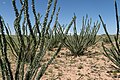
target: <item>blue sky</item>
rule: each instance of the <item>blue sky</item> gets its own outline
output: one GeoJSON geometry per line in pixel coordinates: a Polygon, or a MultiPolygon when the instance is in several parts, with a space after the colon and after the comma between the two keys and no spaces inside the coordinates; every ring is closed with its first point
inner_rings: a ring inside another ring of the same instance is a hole
{"type": "MultiPolygon", "coordinates": [[[[114,4],[114,0],[58,0],[57,8],[60,7],[61,7],[61,10],[59,16],[59,20],[61,24],[69,24],[69,23],[71,20],[74,13],[76,14],[77,18],[77,26],[78,32],[81,28],[82,18],[84,15],[85,17],[87,13],[90,19],[91,16],[93,22],[98,21],[96,20],[100,21],[99,16],[98,18],[99,13],[102,17],[104,21],[107,25],[107,30],[108,28],[109,33],[114,34],[116,33],[116,28],[115,15],[114,4]]],[[[13,30],[13,22],[15,18],[14,11],[12,5],[12,0],[0,0],[0,15],[2,15],[5,21],[5,22],[9,24],[12,30],[13,30]]],[[[37,12],[39,12],[44,16],[47,5],[47,1],[49,0],[35,0],[35,4],[36,6],[37,12]]],[[[104,34],[104,31],[102,25],[98,33],[99,34],[104,34]]],[[[120,13],[120,0],[116,0],[118,5],[118,9],[120,13]]],[[[20,8],[19,0],[16,0],[18,8],[20,8]]],[[[29,11],[32,17],[31,18],[32,21],[33,15],[31,13],[31,8],[30,11],[29,11]]],[[[31,0],[29,0],[29,5],[31,5],[31,0]]]]}

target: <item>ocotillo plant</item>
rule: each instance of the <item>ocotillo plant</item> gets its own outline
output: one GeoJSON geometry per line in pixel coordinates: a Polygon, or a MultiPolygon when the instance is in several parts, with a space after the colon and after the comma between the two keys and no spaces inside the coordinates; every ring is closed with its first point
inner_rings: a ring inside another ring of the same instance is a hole
{"type": "Polygon", "coordinates": [[[108,40],[108,36],[107,38],[106,36],[102,38],[104,43],[110,43],[109,38],[108,40]]]}
{"type": "MultiPolygon", "coordinates": [[[[48,41],[50,41],[50,46],[49,44],[48,50],[52,50],[53,48],[57,48],[60,43],[65,42],[63,41],[65,36],[63,35],[67,34],[65,32],[66,30],[64,26],[65,25],[61,26],[59,22],[57,25],[57,26],[58,27],[56,27],[52,30],[50,35],[48,35],[52,38],[48,41]]],[[[72,20],[74,20],[73,18],[72,20]]],[[[71,23],[70,22],[70,24],[71,24],[71,23]]]]}
{"type": "Polygon", "coordinates": [[[115,36],[114,37],[114,41],[116,42],[113,42],[113,41],[110,37],[109,33],[107,32],[106,25],[103,21],[101,16],[99,15],[101,21],[106,34],[110,43],[112,47],[110,48],[105,47],[103,42],[102,44],[104,51],[104,53],[103,54],[107,57],[120,69],[120,54],[119,41],[119,22],[118,15],[117,4],[115,0],[114,4],[115,2],[115,8],[116,16],[117,28],[117,32],[115,36]]]}
{"type": "Polygon", "coordinates": [[[81,31],[79,35],[78,34],[76,28],[76,16],[74,16],[75,20],[73,21],[74,25],[73,27],[74,33],[75,34],[67,36],[64,44],[71,52],[72,54],[77,56],[78,55],[83,55],[84,53],[83,52],[90,46],[96,43],[96,36],[98,31],[100,27],[100,23],[97,22],[96,24],[95,22],[93,28],[91,28],[91,22],[92,24],[91,19],[87,21],[87,17],[86,17],[85,21],[83,17],[83,22],[81,31]]]}
{"type": "MultiPolygon", "coordinates": [[[[48,42],[49,40],[50,44],[48,47],[48,50],[52,50],[53,48],[58,47],[58,43],[59,44],[62,37],[63,36],[59,36],[61,35],[59,28],[58,30],[58,16],[60,9],[59,7],[57,14],[56,12],[56,16],[55,23],[52,28],[51,30],[50,23],[49,21],[46,31],[46,40],[44,41],[48,42]]],[[[51,15],[51,18],[52,18],[53,15],[51,15]]],[[[51,21],[53,19],[49,20],[51,21]]],[[[53,11],[54,13],[54,8],[53,11]]]]}
{"type": "MultiPolygon", "coordinates": [[[[2,75],[2,79],[5,80],[40,80],[47,68],[53,60],[60,50],[63,44],[62,42],[58,45],[58,49],[57,50],[47,63],[43,63],[42,61],[46,52],[47,49],[50,44],[50,42],[46,42],[46,34],[49,29],[50,26],[55,12],[57,1],[58,0],[54,0],[54,6],[50,21],[48,21],[48,18],[50,14],[50,10],[53,0],[48,0],[48,4],[43,22],[44,23],[40,22],[40,17],[41,17],[39,13],[37,15],[35,7],[34,0],[32,0],[32,11],[34,15],[35,21],[34,25],[32,27],[31,21],[29,16],[30,16],[28,9],[28,0],[23,0],[25,1],[20,0],[21,7],[20,12],[17,8],[16,4],[16,0],[12,0],[13,7],[15,12],[15,17],[14,24],[15,34],[16,38],[13,38],[10,31],[9,26],[6,26],[4,21],[0,15],[0,51],[1,51],[0,56],[0,64],[2,75]],[[16,66],[14,74],[12,71],[11,64],[11,63],[8,58],[8,47],[9,47],[16,58],[15,64],[16,66]],[[26,71],[25,69],[25,64],[27,67],[26,71]],[[22,21],[22,25],[21,23],[22,21]],[[6,35],[5,33],[6,31],[6,35]]],[[[67,34],[71,26],[68,26],[68,27],[65,34],[67,34]]],[[[64,37],[62,41],[66,40],[65,39],[65,37],[64,37]]],[[[57,24],[58,20],[54,23],[57,24]]],[[[58,17],[57,15],[56,17],[58,17]]],[[[51,37],[50,38],[51,40],[51,37]]]]}
{"type": "Polygon", "coordinates": [[[46,41],[49,40],[50,44],[48,48],[50,50],[51,50],[56,47],[61,43],[63,43],[65,39],[63,39],[67,37],[66,36],[68,32],[68,31],[72,25],[75,19],[75,18],[74,16],[66,29],[66,26],[62,25],[58,22],[58,18],[59,8],[58,11],[56,15],[56,19],[55,23],[53,27],[53,29],[50,29],[49,27],[49,31],[46,33],[48,33],[46,39],[46,41]],[[52,37],[51,38],[51,39],[48,38],[52,37]]]}
{"type": "Polygon", "coordinates": [[[59,44],[60,44],[62,39],[63,39],[63,37],[61,33],[58,32],[61,30],[56,31],[58,30],[53,31],[54,33],[49,34],[49,37],[47,38],[52,37],[49,39],[45,38],[48,39],[46,41],[50,40],[48,41],[50,41],[50,45],[48,46],[48,50],[52,50],[53,48],[57,48],[59,44]]]}

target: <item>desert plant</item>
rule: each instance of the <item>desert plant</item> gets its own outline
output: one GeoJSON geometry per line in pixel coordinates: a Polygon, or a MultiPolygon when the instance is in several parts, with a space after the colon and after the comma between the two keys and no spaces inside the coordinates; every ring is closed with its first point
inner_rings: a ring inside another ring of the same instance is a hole
{"type": "Polygon", "coordinates": [[[84,53],[83,52],[90,46],[96,43],[96,36],[98,31],[100,27],[100,23],[97,22],[96,24],[95,22],[93,28],[91,28],[91,22],[92,24],[91,18],[89,21],[87,15],[85,21],[83,16],[83,22],[81,31],[79,35],[78,34],[76,28],[76,16],[74,15],[75,20],[73,21],[74,25],[73,27],[74,33],[73,35],[68,35],[66,38],[64,45],[70,50],[73,55],[83,55],[84,53]]]}
{"type": "Polygon", "coordinates": [[[46,40],[45,41],[48,42],[49,39],[50,45],[48,46],[48,50],[51,50],[52,48],[54,48],[54,47],[58,47],[56,43],[59,43],[58,40],[57,40],[56,35],[57,33],[56,32],[57,23],[58,23],[58,16],[60,11],[60,8],[58,9],[58,12],[56,13],[56,19],[55,19],[55,22],[51,30],[50,24],[52,23],[53,17],[55,13],[55,10],[56,10],[56,4],[55,4],[50,18],[50,21],[48,22],[48,25],[47,25],[46,32],[45,32],[46,40]],[[54,33],[55,32],[55,34],[54,33]],[[54,36],[55,35],[55,36],[54,36]]]}
{"type": "MultiPolygon", "coordinates": [[[[73,17],[67,28],[66,28],[66,26],[62,25],[59,22],[58,23],[56,23],[57,22],[57,19],[58,17],[56,17],[56,20],[52,30],[49,28],[49,30],[46,39],[49,40],[50,43],[50,45],[48,46],[48,50],[52,50],[54,48],[58,47],[58,46],[60,43],[64,43],[64,41],[66,39],[68,31],[72,25],[75,19],[75,17],[73,17]],[[50,40],[48,38],[50,38],[50,40]],[[51,37],[51,38],[50,38],[51,37]],[[65,39],[64,39],[65,38],[65,39]]],[[[58,14],[55,15],[58,16],[58,14]]]]}
{"type": "Polygon", "coordinates": [[[104,37],[103,40],[104,43],[110,43],[110,42],[108,38],[109,37],[104,37]]]}
{"type": "MultiPolygon", "coordinates": [[[[59,44],[63,42],[62,39],[63,41],[65,36],[63,35],[67,35],[68,31],[67,28],[68,30],[71,26],[72,23],[73,25],[74,17],[68,26],[68,28],[65,27],[67,26],[61,25],[58,21],[58,17],[60,9],[59,7],[57,14],[56,12],[56,16],[55,23],[52,28],[52,30],[50,26],[49,28],[49,22],[46,30],[46,41],[48,42],[49,39],[50,45],[48,46],[48,50],[52,50],[54,48],[58,47],[59,44]]],[[[53,8],[53,10],[54,10],[54,9],[53,8]]],[[[51,17],[52,19],[52,16],[51,17]]]]}
{"type": "MultiPolygon", "coordinates": [[[[53,48],[57,48],[59,44],[60,44],[63,37],[61,33],[58,32],[60,31],[55,30],[55,33],[51,33],[50,36],[51,37],[49,41],[50,41],[50,45],[48,46],[48,50],[52,50],[53,48]],[[56,33],[56,31],[57,31],[57,32],[56,33]]],[[[47,40],[48,40],[48,39],[47,38],[47,40]]]]}
{"type": "MultiPolygon", "coordinates": [[[[50,45],[48,46],[48,50],[52,50],[54,48],[58,47],[58,45],[59,45],[61,38],[63,37],[61,36],[60,30],[58,29],[58,14],[59,14],[60,8],[58,10],[57,14],[56,14],[55,24],[53,26],[51,30],[51,28],[49,24],[50,24],[50,22],[48,23],[47,29],[46,29],[46,42],[48,42],[49,39],[50,45]]],[[[51,15],[51,18],[52,18],[52,15],[51,15]]],[[[53,11],[53,12],[55,12],[53,11]]],[[[53,9],[54,10],[54,9],[53,9]]]]}
{"type": "MultiPolygon", "coordinates": [[[[48,23],[48,17],[50,13],[50,10],[53,0],[48,0],[48,6],[46,10],[46,13],[42,24],[40,21],[40,17],[42,16],[38,13],[37,15],[35,7],[34,0],[32,0],[32,11],[34,15],[35,21],[34,25],[32,26],[28,9],[28,0],[20,0],[21,8],[19,12],[16,5],[16,0],[12,0],[12,2],[15,13],[14,27],[16,39],[11,36],[11,32],[8,25],[7,27],[2,17],[0,16],[0,52],[1,50],[0,57],[0,64],[2,75],[2,79],[5,80],[31,80],[36,78],[36,80],[38,80],[42,77],[45,72],[47,68],[51,63],[55,57],[59,52],[62,46],[65,39],[65,36],[62,41],[58,46],[58,49],[50,59],[48,62],[44,63],[42,61],[46,53],[47,49],[50,44],[49,40],[51,39],[51,35],[47,43],[45,40],[46,40],[46,33],[49,29],[51,23],[55,12],[57,1],[58,0],[54,0],[54,6],[50,21],[48,23]],[[9,53],[8,52],[8,47],[9,47],[16,58],[15,65],[16,65],[15,74],[13,74],[11,66],[11,62],[9,60],[8,54],[11,54],[9,53]],[[27,67],[26,71],[25,69],[25,64],[27,67]],[[21,17],[23,16],[24,18],[21,17]],[[21,23],[22,21],[22,25],[21,23]],[[5,33],[6,31],[6,35],[5,33]]],[[[67,34],[71,26],[68,26],[68,27],[65,34],[67,34]]],[[[54,23],[56,24],[59,22],[57,21],[54,23]]]]}
{"type": "Polygon", "coordinates": [[[112,40],[108,32],[107,33],[106,25],[103,21],[101,16],[99,15],[101,21],[106,34],[111,45],[111,48],[109,48],[105,47],[104,43],[102,43],[103,48],[104,52],[103,54],[111,60],[118,68],[119,70],[120,68],[120,54],[119,41],[119,22],[118,15],[117,4],[115,0],[114,4],[115,2],[115,8],[116,16],[117,28],[117,32],[115,36],[114,34],[114,41],[112,40]]]}

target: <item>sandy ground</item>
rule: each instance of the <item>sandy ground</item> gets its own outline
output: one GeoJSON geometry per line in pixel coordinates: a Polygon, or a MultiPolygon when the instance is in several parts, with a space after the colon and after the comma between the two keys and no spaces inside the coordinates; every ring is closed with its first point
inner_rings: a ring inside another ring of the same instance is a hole
{"type": "MultiPolygon", "coordinates": [[[[114,64],[106,57],[102,54],[103,52],[103,50],[101,46],[101,43],[97,43],[97,44],[92,46],[87,49],[87,51],[85,51],[85,55],[81,56],[77,56],[77,57],[69,55],[71,54],[69,50],[65,48],[62,48],[62,49],[58,55],[56,57],[52,63],[48,68],[47,70],[41,79],[42,80],[120,80],[120,73],[108,73],[111,71],[115,70],[114,64]]],[[[47,58],[44,58],[43,62],[46,62],[55,51],[55,50],[53,51],[49,51],[46,57],[47,58]]],[[[15,64],[12,64],[13,71],[14,73],[15,64]]],[[[110,45],[108,44],[107,46],[109,47],[110,45]]]]}
{"type": "Polygon", "coordinates": [[[101,43],[100,45],[99,43],[95,45],[91,47],[90,46],[86,52],[85,50],[85,55],[79,57],[69,56],[70,52],[70,51],[64,48],[63,48],[59,54],[53,62],[49,67],[45,73],[41,80],[120,80],[120,74],[118,73],[109,73],[110,71],[115,70],[114,64],[106,57],[102,54],[103,52],[101,45],[101,43]]]}

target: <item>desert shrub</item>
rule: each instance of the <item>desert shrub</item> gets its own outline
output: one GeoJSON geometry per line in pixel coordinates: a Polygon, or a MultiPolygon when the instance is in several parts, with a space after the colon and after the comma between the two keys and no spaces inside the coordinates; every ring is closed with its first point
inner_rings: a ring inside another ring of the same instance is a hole
{"type": "Polygon", "coordinates": [[[114,41],[112,40],[108,32],[107,33],[106,25],[103,21],[101,16],[99,15],[101,21],[106,34],[111,45],[111,48],[107,48],[104,44],[103,42],[102,44],[104,52],[103,54],[107,57],[120,69],[120,53],[119,40],[120,42],[119,37],[119,22],[118,15],[117,4],[115,0],[115,8],[116,16],[117,28],[117,32],[115,36],[114,34],[114,41]]]}
{"type": "MultiPolygon", "coordinates": [[[[67,25],[66,26],[62,25],[59,22],[53,26],[53,30],[49,29],[49,31],[46,40],[48,40],[48,38],[50,38],[49,42],[50,42],[50,45],[48,46],[48,50],[52,50],[53,48],[56,48],[60,43],[64,43],[64,41],[66,39],[68,31],[71,27],[75,19],[75,17],[73,17],[67,28],[66,28],[67,25]],[[51,37],[51,38],[50,37],[51,37]],[[65,38],[65,39],[64,39],[65,38]]],[[[56,15],[57,16],[57,15],[56,15]]]]}
{"type": "Polygon", "coordinates": [[[73,35],[68,35],[66,38],[64,45],[70,50],[73,55],[83,55],[84,53],[83,52],[90,46],[96,43],[96,36],[98,31],[100,27],[100,23],[96,22],[96,24],[95,22],[92,28],[91,24],[92,22],[91,18],[90,21],[86,15],[86,19],[85,20],[83,16],[82,28],[79,35],[77,32],[76,27],[76,16],[74,15],[75,20],[72,22],[74,23],[73,27],[73,31],[74,31],[73,35]]]}
{"type": "Polygon", "coordinates": [[[103,40],[104,43],[110,43],[110,42],[108,38],[109,37],[104,37],[103,40]]]}
{"type": "Polygon", "coordinates": [[[57,48],[59,44],[60,44],[63,37],[62,34],[55,31],[55,33],[51,34],[51,37],[49,41],[50,41],[50,45],[48,46],[48,50],[52,50],[53,48],[57,48]]]}
{"type": "Polygon", "coordinates": [[[51,37],[50,42],[51,42],[48,48],[48,50],[52,50],[53,48],[57,48],[60,42],[60,36],[57,34],[53,34],[55,35],[51,35],[51,37]]]}
{"type": "MultiPolygon", "coordinates": [[[[40,80],[47,68],[51,63],[60,50],[62,46],[65,39],[65,36],[62,41],[58,46],[58,48],[51,58],[45,63],[42,62],[42,61],[47,50],[49,45],[50,45],[51,35],[50,38],[47,38],[48,40],[46,43],[45,39],[46,41],[46,34],[49,29],[51,23],[53,19],[54,14],[56,9],[57,0],[54,0],[54,5],[50,20],[48,20],[48,18],[50,14],[50,10],[53,0],[48,0],[48,4],[43,22],[44,23],[40,22],[41,15],[38,13],[36,13],[35,4],[34,5],[34,0],[32,0],[32,8],[35,22],[33,26],[32,26],[28,9],[28,0],[20,0],[21,8],[18,12],[18,10],[16,4],[16,0],[12,0],[13,7],[15,12],[15,17],[14,24],[15,36],[14,38],[11,34],[11,30],[9,28],[9,24],[7,27],[6,25],[1,15],[0,18],[0,52],[0,67],[2,75],[2,79],[5,80],[35,80],[33,79],[40,80]],[[11,62],[9,60],[8,53],[9,55],[8,49],[8,45],[12,53],[16,57],[15,66],[15,70],[14,74],[13,74],[11,66],[11,62]],[[26,71],[25,69],[25,64],[27,67],[26,71]]],[[[66,34],[67,34],[69,30],[70,26],[67,27],[65,35],[66,34]]],[[[56,18],[55,24],[59,23],[58,22],[56,18]]],[[[58,17],[57,15],[56,17],[58,17]]],[[[58,11],[59,13],[59,10],[58,11]]]]}
{"type": "Polygon", "coordinates": [[[53,30],[49,29],[49,32],[47,36],[46,37],[46,41],[48,41],[49,39],[50,45],[48,46],[48,50],[52,50],[53,48],[57,48],[58,46],[61,42],[63,38],[63,34],[65,33],[62,33],[60,29],[59,30],[58,25],[55,26],[57,27],[54,26],[53,30]]]}

